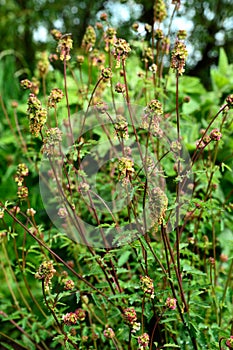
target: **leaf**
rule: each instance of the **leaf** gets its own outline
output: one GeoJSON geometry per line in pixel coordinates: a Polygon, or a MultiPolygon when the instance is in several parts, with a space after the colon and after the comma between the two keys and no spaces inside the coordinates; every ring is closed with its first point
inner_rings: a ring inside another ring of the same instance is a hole
{"type": "Polygon", "coordinates": [[[129,257],[131,253],[131,251],[126,251],[124,252],[123,252],[118,261],[118,266],[121,267],[127,262],[129,257]]]}
{"type": "Polygon", "coordinates": [[[76,303],[78,304],[80,300],[80,292],[79,291],[75,293],[76,297],[76,303]]]}
{"type": "Polygon", "coordinates": [[[229,67],[227,55],[226,54],[224,48],[220,48],[219,59],[219,65],[218,63],[219,72],[224,75],[227,75],[228,71],[228,65],[229,67]]]}
{"type": "Polygon", "coordinates": [[[168,343],[168,344],[163,345],[163,348],[176,348],[180,349],[180,346],[175,344],[168,343]]]}

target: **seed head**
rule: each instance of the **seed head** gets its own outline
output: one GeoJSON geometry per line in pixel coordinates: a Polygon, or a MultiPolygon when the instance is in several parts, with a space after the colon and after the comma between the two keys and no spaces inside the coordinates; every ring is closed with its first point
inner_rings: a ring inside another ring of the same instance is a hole
{"type": "Polygon", "coordinates": [[[100,18],[102,21],[107,21],[108,17],[107,13],[103,12],[105,13],[101,13],[100,18]]]}
{"type": "Polygon", "coordinates": [[[163,29],[156,29],[154,35],[155,35],[155,39],[159,40],[163,39],[164,35],[163,31],[161,30],[163,29]]]}
{"type": "Polygon", "coordinates": [[[187,31],[185,30],[179,30],[177,34],[178,41],[179,40],[185,40],[187,36],[187,31]]]}
{"type": "Polygon", "coordinates": [[[128,123],[124,116],[120,115],[119,114],[116,118],[116,122],[114,123],[115,133],[116,138],[117,136],[121,139],[128,139],[129,135],[128,134],[128,123]]]}
{"type": "Polygon", "coordinates": [[[108,27],[106,31],[105,32],[104,36],[105,46],[105,51],[109,52],[110,45],[113,45],[116,41],[117,40],[116,35],[116,29],[112,27],[108,27]]]}
{"type": "Polygon", "coordinates": [[[155,99],[153,101],[152,99],[145,109],[145,111],[146,115],[151,116],[158,115],[162,115],[163,113],[162,103],[159,101],[155,99]]]}
{"type": "Polygon", "coordinates": [[[75,284],[74,285],[74,281],[69,279],[70,280],[66,280],[65,283],[64,289],[67,290],[72,290],[73,289],[75,284]]]}

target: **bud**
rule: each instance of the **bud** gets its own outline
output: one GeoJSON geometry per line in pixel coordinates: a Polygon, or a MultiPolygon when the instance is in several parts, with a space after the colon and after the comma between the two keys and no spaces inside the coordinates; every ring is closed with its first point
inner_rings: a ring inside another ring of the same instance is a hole
{"type": "Polygon", "coordinates": [[[111,329],[113,328],[106,328],[103,333],[103,335],[107,338],[111,339],[115,337],[115,334],[113,330],[111,329]]]}
{"type": "Polygon", "coordinates": [[[36,213],[36,212],[33,208],[29,208],[30,209],[27,209],[26,213],[28,214],[26,215],[33,217],[36,213]]]}

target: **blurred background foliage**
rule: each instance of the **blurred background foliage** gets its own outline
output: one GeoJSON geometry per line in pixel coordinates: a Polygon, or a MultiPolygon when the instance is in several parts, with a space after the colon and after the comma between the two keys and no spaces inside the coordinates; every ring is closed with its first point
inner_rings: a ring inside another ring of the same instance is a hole
{"type": "MultiPolygon", "coordinates": [[[[49,33],[51,29],[56,28],[64,32],[69,32],[73,33],[74,46],[79,47],[88,23],[94,26],[99,19],[100,12],[104,11],[108,13],[111,25],[116,25],[118,29],[118,36],[127,39],[136,34],[130,29],[132,24],[136,21],[143,27],[145,23],[152,24],[153,18],[152,14],[155,1],[149,0],[132,0],[126,1],[100,0],[96,1],[90,0],[79,1],[75,0],[0,0],[1,12],[0,30],[1,34],[0,48],[1,60],[13,55],[16,62],[17,76],[33,72],[36,63],[35,58],[36,52],[41,50],[50,49],[53,42],[49,33]]],[[[233,55],[232,39],[233,35],[233,11],[232,0],[210,0],[200,1],[190,0],[181,2],[181,6],[173,29],[186,29],[189,35],[187,44],[189,50],[188,75],[199,76],[206,87],[210,89],[210,67],[217,64],[220,46],[224,48],[230,62],[232,61],[233,55]]],[[[167,2],[167,10],[173,8],[172,1],[167,2]]],[[[3,82],[7,77],[3,75],[1,77],[3,82]]]]}

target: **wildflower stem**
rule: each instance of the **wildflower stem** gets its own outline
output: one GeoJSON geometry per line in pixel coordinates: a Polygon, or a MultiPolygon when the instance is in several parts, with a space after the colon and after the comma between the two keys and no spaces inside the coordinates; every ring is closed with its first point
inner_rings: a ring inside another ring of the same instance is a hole
{"type": "Polygon", "coordinates": [[[65,93],[66,101],[68,116],[68,123],[70,131],[70,135],[72,142],[73,145],[74,143],[74,138],[71,123],[71,115],[69,101],[68,91],[67,82],[67,68],[66,59],[64,59],[64,81],[65,93]]]}

